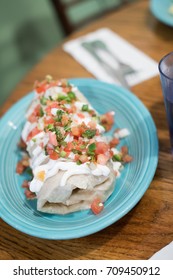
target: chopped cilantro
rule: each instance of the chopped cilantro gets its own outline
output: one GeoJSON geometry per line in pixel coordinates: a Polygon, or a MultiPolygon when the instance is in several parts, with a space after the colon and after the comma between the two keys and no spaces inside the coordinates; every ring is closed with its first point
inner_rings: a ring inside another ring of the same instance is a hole
{"type": "Polygon", "coordinates": [[[75,154],[82,154],[82,152],[81,151],[76,149],[72,149],[72,152],[75,154]]]}
{"type": "Polygon", "coordinates": [[[62,118],[62,116],[64,113],[65,112],[61,110],[57,110],[56,115],[58,116],[54,119],[58,122],[61,122],[62,118]]]}
{"type": "Polygon", "coordinates": [[[55,132],[55,128],[53,124],[48,124],[47,129],[53,132],[54,130],[55,132]]]}
{"type": "Polygon", "coordinates": [[[86,148],[86,145],[82,144],[84,145],[80,145],[80,149],[83,150],[86,148]]]}
{"type": "Polygon", "coordinates": [[[57,127],[55,127],[55,130],[57,141],[60,141],[64,139],[64,137],[61,132],[59,128],[57,127]]]}
{"type": "Polygon", "coordinates": [[[58,146],[55,148],[55,152],[59,153],[60,149],[58,146]]]}
{"type": "Polygon", "coordinates": [[[40,107],[40,117],[43,117],[44,116],[44,112],[42,107],[40,107]]]}
{"type": "Polygon", "coordinates": [[[66,158],[67,153],[65,151],[61,151],[60,153],[60,157],[64,158],[65,156],[66,158]]]}
{"type": "Polygon", "coordinates": [[[120,154],[114,154],[112,158],[112,159],[114,162],[117,161],[121,161],[122,159],[122,155],[120,154]]]}
{"type": "Polygon", "coordinates": [[[90,152],[94,152],[96,148],[96,144],[94,143],[90,144],[88,147],[88,151],[90,152]]]}
{"type": "Polygon", "coordinates": [[[72,121],[70,119],[68,122],[64,127],[64,131],[66,132],[70,132],[71,130],[71,126],[70,125],[72,121]]]}
{"type": "Polygon", "coordinates": [[[82,107],[82,111],[88,111],[89,109],[89,108],[88,104],[84,104],[82,107]]]}
{"type": "Polygon", "coordinates": [[[42,105],[47,105],[47,98],[43,97],[41,97],[40,102],[42,105]]]}
{"type": "Polygon", "coordinates": [[[71,100],[75,100],[76,98],[76,96],[74,92],[70,91],[69,93],[68,91],[68,96],[70,99],[71,100]]]}
{"type": "Polygon", "coordinates": [[[67,142],[65,141],[61,141],[60,145],[64,147],[68,146],[67,145],[67,142]]]}
{"type": "Polygon", "coordinates": [[[47,144],[44,148],[45,153],[46,157],[48,155],[47,148],[47,144]]]}
{"type": "Polygon", "coordinates": [[[58,101],[61,101],[66,99],[66,96],[64,95],[59,95],[58,97],[58,101]]]}
{"type": "Polygon", "coordinates": [[[87,138],[90,139],[94,137],[96,133],[96,129],[91,130],[93,129],[88,129],[82,133],[82,136],[87,138]]]}

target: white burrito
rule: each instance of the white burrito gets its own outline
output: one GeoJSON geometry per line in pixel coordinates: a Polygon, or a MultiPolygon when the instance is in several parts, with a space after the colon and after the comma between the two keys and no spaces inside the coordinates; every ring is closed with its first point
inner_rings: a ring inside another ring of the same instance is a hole
{"type": "Polygon", "coordinates": [[[110,145],[107,139],[104,135],[106,124],[113,124],[113,112],[107,115],[108,119],[102,119],[79,90],[65,80],[54,81],[51,77],[47,77],[44,81],[35,83],[35,96],[26,114],[26,122],[22,132],[22,139],[25,143],[27,152],[29,156],[29,164],[33,173],[33,178],[29,185],[30,192],[35,193],[37,201],[37,209],[42,212],[58,214],[64,214],[90,208],[93,201],[98,198],[103,202],[107,200],[114,190],[116,176],[122,166],[120,161],[116,162],[110,145]]]}

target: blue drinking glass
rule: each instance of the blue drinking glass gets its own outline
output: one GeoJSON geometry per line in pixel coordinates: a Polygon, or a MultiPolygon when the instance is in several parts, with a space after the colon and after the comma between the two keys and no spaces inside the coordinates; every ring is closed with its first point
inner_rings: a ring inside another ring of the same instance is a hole
{"type": "Polygon", "coordinates": [[[166,55],[160,60],[159,64],[160,80],[161,78],[162,91],[164,99],[165,106],[167,119],[169,130],[170,135],[171,149],[173,155],[173,52],[172,52],[166,55]]]}

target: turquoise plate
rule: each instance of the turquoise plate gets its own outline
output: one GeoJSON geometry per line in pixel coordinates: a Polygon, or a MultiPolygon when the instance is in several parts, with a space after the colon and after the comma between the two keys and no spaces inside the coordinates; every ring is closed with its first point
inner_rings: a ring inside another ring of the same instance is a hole
{"type": "Polygon", "coordinates": [[[134,161],[126,165],[119,179],[117,179],[115,189],[110,198],[106,201],[104,210],[97,216],[92,214],[91,210],[87,210],[65,215],[53,215],[41,213],[36,210],[36,201],[26,201],[24,194],[24,190],[20,187],[26,175],[20,176],[15,173],[16,165],[20,157],[20,152],[17,147],[23,125],[25,112],[33,97],[33,93],[28,94],[13,106],[3,117],[0,122],[0,215],[2,219],[10,225],[18,230],[33,236],[49,239],[71,239],[89,235],[99,231],[117,221],[129,212],[138,202],[142,197],[150,185],[156,169],[158,160],[158,139],[155,125],[150,114],[143,104],[130,92],[124,88],[91,79],[74,79],[69,80],[80,89],[99,113],[104,113],[114,109],[116,122],[111,134],[116,127],[127,128],[130,132],[130,136],[123,140],[121,145],[128,145],[130,154],[134,156],[134,161]]]}
{"type": "Polygon", "coordinates": [[[173,6],[173,1],[169,0],[151,0],[150,3],[150,9],[154,16],[160,21],[166,24],[166,25],[173,26],[173,14],[171,15],[168,11],[172,3],[173,6]]]}

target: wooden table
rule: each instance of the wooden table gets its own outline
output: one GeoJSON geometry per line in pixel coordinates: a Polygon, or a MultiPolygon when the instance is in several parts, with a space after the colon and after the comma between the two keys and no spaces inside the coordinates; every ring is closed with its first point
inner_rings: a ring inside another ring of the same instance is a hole
{"type": "MultiPolygon", "coordinates": [[[[158,167],[154,178],[149,188],[137,206],[124,217],[104,230],[89,236],[78,239],[71,240],[57,241],[44,240],[26,235],[12,228],[2,220],[0,220],[0,259],[118,259],[147,259],[160,249],[173,240],[173,158],[170,153],[170,146],[159,75],[136,86],[131,89],[134,94],[144,103],[151,113],[157,127],[159,140],[159,158],[158,167]]],[[[113,13],[72,35],[69,39],[77,37],[99,28],[106,27],[110,28],[145,53],[157,61],[167,53],[173,50],[173,29],[157,21],[150,12],[149,7],[149,1],[141,0],[128,5],[117,12],[113,13]]],[[[5,113],[16,101],[32,89],[33,82],[37,79],[42,79],[46,74],[50,74],[57,78],[88,77],[93,77],[59,46],[51,52],[37,65],[31,71],[17,87],[2,108],[1,114],[5,113]]]]}

